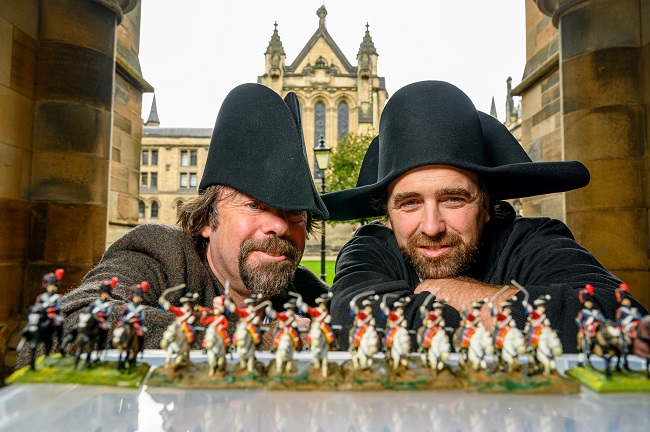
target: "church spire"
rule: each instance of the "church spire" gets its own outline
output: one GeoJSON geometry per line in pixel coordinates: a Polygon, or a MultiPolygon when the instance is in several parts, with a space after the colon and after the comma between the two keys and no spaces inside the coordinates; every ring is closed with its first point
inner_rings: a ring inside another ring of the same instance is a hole
{"type": "Polygon", "coordinates": [[[372,54],[377,55],[376,49],[369,31],[369,25],[367,22],[366,27],[366,31],[363,39],[359,49],[358,56],[362,54],[372,54]]]}
{"type": "Polygon", "coordinates": [[[145,126],[158,126],[161,124],[160,123],[157,111],[156,95],[154,94],[150,112],[148,119],[145,124],[145,126]]]}
{"type": "Polygon", "coordinates": [[[277,29],[278,25],[277,20],[274,24],[275,28],[272,36],[266,51],[265,54],[273,54],[286,55],[277,29]]]}
{"type": "Polygon", "coordinates": [[[373,75],[376,70],[378,54],[369,32],[369,25],[367,22],[365,35],[360,46],[357,56],[358,66],[358,76],[364,79],[366,79],[373,75]]]}
{"type": "Polygon", "coordinates": [[[494,97],[492,97],[490,112],[490,116],[494,117],[494,118],[498,119],[498,118],[495,101],[494,97]]]}

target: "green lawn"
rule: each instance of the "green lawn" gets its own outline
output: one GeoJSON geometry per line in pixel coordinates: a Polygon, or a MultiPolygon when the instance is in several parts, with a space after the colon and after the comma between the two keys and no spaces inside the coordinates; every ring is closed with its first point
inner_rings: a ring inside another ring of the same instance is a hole
{"type": "MultiPolygon", "coordinates": [[[[318,276],[320,277],[321,271],[321,260],[304,260],[300,263],[308,268],[318,276]]],[[[335,272],[335,260],[326,260],[326,281],[329,285],[332,283],[335,272]]]]}

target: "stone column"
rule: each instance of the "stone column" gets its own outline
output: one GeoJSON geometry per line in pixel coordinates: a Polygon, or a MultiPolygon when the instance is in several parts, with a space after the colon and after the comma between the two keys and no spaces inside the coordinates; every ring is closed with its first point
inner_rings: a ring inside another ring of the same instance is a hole
{"type": "Polygon", "coordinates": [[[60,266],[66,270],[62,285],[63,289],[78,284],[81,278],[101,257],[105,247],[107,224],[107,209],[109,185],[109,164],[111,144],[113,91],[115,71],[115,49],[116,29],[123,15],[119,0],[48,0],[40,2],[38,35],[39,45],[36,65],[32,154],[29,193],[32,209],[22,310],[41,292],[40,281],[41,275],[60,266]]]}
{"type": "Polygon", "coordinates": [[[559,31],[562,116],[562,132],[564,159],[578,159],[589,168],[592,178],[590,186],[566,194],[566,220],[579,242],[590,250],[608,269],[628,283],[635,296],[646,306],[650,306],[649,240],[648,213],[649,195],[646,152],[648,131],[647,126],[650,77],[645,69],[650,63],[650,47],[648,42],[650,19],[650,1],[644,0],[536,0],[541,11],[551,16],[559,31]]]}

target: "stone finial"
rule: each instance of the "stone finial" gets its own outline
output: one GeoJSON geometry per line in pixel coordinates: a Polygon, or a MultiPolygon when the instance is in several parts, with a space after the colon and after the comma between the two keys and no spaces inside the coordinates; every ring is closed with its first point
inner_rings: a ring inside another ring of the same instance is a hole
{"type": "Polygon", "coordinates": [[[367,22],[366,27],[366,31],[358,52],[357,58],[363,54],[370,54],[377,55],[377,51],[370,35],[369,29],[369,25],[367,22]]]}
{"type": "Polygon", "coordinates": [[[158,126],[161,124],[160,123],[157,111],[156,94],[155,96],[155,92],[154,95],[151,107],[150,114],[147,121],[146,120],[145,126],[158,126]]]}
{"type": "Polygon", "coordinates": [[[274,24],[274,31],[266,51],[265,54],[275,54],[286,55],[277,29],[278,25],[277,20],[274,24]]]}
{"type": "Polygon", "coordinates": [[[325,20],[328,12],[324,5],[322,5],[317,11],[316,13],[319,18],[319,28],[324,28],[325,26],[325,20]]]}

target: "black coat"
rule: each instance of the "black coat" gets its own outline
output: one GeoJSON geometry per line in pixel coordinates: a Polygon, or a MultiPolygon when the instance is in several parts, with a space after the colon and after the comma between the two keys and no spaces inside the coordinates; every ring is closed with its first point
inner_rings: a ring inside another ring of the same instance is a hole
{"type": "MultiPolygon", "coordinates": [[[[594,303],[607,318],[614,319],[618,305],[614,291],[622,281],[602,266],[591,253],[577,243],[566,225],[560,221],[543,217],[537,218],[512,217],[504,219],[492,218],[485,226],[475,262],[463,276],[485,283],[497,285],[509,284],[513,278],[530,292],[529,304],[542,294],[551,294],[551,299],[545,308],[552,327],[558,331],[565,352],[576,352],[576,334],[578,329],[575,319],[582,306],[578,299],[578,292],[588,283],[595,287],[594,303]]],[[[399,250],[393,231],[378,221],[360,228],[341,250],[337,258],[335,278],[331,290],[334,294],[331,307],[332,323],[348,327],[353,323],[349,305],[351,299],[358,293],[373,290],[381,296],[386,293],[412,294],[420,281],[413,267],[407,263],[399,250]]],[[[411,329],[421,327],[419,308],[429,293],[414,294],[404,313],[411,329]]],[[[519,328],[523,328],[526,318],[522,304],[523,295],[518,295],[518,302],[512,307],[512,315],[519,328]]],[[[457,327],[460,320],[459,312],[446,305],[444,315],[447,326],[457,327]]],[[[379,327],[386,321],[376,304],[375,315],[379,327]]],[[[339,341],[343,347],[348,345],[346,330],[339,333],[339,341]]],[[[647,312],[639,303],[633,302],[643,314],[647,312]]]]}

